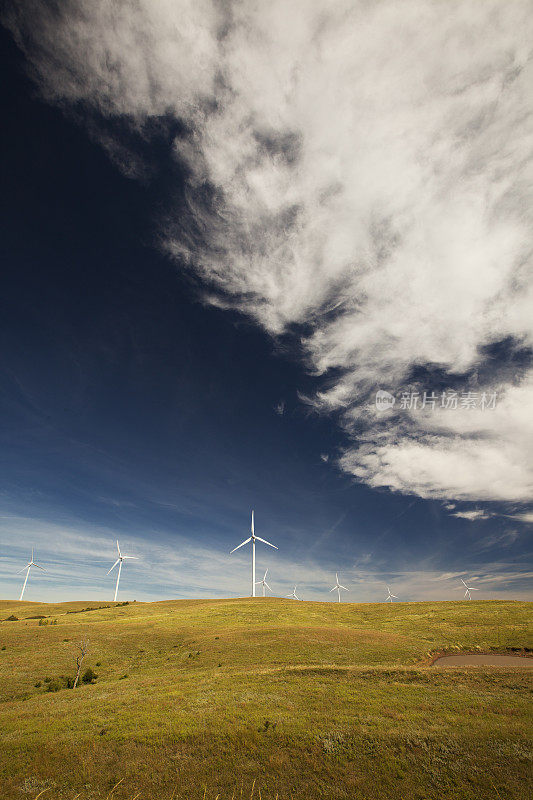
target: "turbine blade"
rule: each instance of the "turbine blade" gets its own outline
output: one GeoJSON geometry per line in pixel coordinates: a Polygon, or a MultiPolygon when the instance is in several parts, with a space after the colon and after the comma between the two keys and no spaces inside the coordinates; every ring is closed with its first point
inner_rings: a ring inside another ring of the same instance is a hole
{"type": "Polygon", "coordinates": [[[461,581],[465,587],[467,586],[463,579],[461,579],[461,581]]]}
{"type": "Polygon", "coordinates": [[[268,572],[268,567],[265,572],[263,580],[266,580],[266,576],[268,572]]]}
{"type": "Polygon", "coordinates": [[[345,587],[341,585],[339,585],[340,590],[341,589],[348,590],[347,587],[345,587]]]}
{"type": "Polygon", "coordinates": [[[479,590],[479,588],[473,587],[468,587],[470,591],[473,590],[477,590],[475,591],[479,590]]]}
{"type": "Polygon", "coordinates": [[[336,571],[336,584],[338,584],[338,574],[336,571]]]}
{"type": "Polygon", "coordinates": [[[106,574],[108,575],[117,565],[119,563],[120,559],[117,559],[113,565],[108,571],[106,574]]]}
{"type": "Polygon", "coordinates": [[[38,565],[34,563],[33,566],[34,566],[38,568],[43,571],[47,571],[39,565],[38,565]]]}
{"type": "Polygon", "coordinates": [[[129,559],[139,560],[139,557],[127,556],[122,556],[122,560],[129,559]]]}
{"type": "Polygon", "coordinates": [[[258,536],[255,537],[255,538],[260,541],[274,548],[274,549],[278,549],[278,547],[265,540],[258,536]]]}
{"type": "Polygon", "coordinates": [[[331,592],[335,591],[337,588],[337,586],[335,586],[329,591],[331,592]]]}
{"type": "Polygon", "coordinates": [[[30,563],[20,570],[16,573],[19,574],[23,572],[31,566],[30,563]]]}
{"type": "Polygon", "coordinates": [[[254,534],[254,510],[252,510],[251,515],[251,532],[253,536],[254,534]]]}
{"type": "Polygon", "coordinates": [[[116,543],[117,545],[117,550],[120,558],[121,553],[120,552],[119,543],[117,539],[116,543]]]}
{"type": "Polygon", "coordinates": [[[250,537],[244,541],[230,552],[230,554],[234,552],[246,544],[251,541],[251,537],[250,537]]]}
{"type": "Polygon", "coordinates": [[[271,591],[272,591],[270,586],[265,582],[264,584],[266,588],[267,588],[271,591]]]}

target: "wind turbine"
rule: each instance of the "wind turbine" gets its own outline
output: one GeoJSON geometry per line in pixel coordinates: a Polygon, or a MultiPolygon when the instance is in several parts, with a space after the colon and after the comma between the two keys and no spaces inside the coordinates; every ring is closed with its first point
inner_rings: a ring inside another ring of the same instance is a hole
{"type": "Polygon", "coordinates": [[[296,590],[297,586],[295,585],[292,593],[291,594],[286,596],[288,598],[294,599],[296,600],[300,600],[300,598],[298,598],[296,594],[296,590]]]}
{"type": "MultiPolygon", "coordinates": [[[[472,599],[470,593],[473,590],[479,590],[478,588],[474,587],[468,587],[466,583],[465,583],[463,579],[461,579],[461,581],[466,590],[464,596],[465,599],[466,597],[469,601],[470,600],[472,599]]],[[[456,587],[460,589],[463,587],[456,587]]]]}
{"type": "Polygon", "coordinates": [[[279,548],[258,536],[255,535],[254,528],[254,512],[252,509],[251,516],[251,536],[244,541],[230,552],[230,554],[234,552],[251,541],[252,543],[252,597],[256,597],[255,590],[256,583],[255,576],[255,541],[260,541],[276,549],[279,548]]]}
{"type": "Polygon", "coordinates": [[[332,592],[336,590],[338,591],[338,600],[339,604],[341,601],[340,589],[346,590],[349,590],[345,587],[339,584],[338,578],[338,574],[336,572],[336,585],[329,591],[332,592]]]}
{"type": "Polygon", "coordinates": [[[46,570],[34,562],[34,549],[32,546],[32,554],[30,562],[22,569],[18,571],[18,575],[26,569],[26,575],[20,596],[19,601],[22,601],[24,593],[27,583],[31,567],[34,566],[38,568],[43,571],[47,571],[46,570]]]}
{"type": "Polygon", "coordinates": [[[272,591],[267,582],[266,581],[266,577],[268,570],[268,568],[265,572],[264,577],[261,581],[257,581],[256,584],[257,585],[261,584],[263,588],[263,595],[261,596],[265,597],[265,587],[272,591]]]}
{"type": "Polygon", "coordinates": [[[134,559],[138,560],[138,557],[128,556],[122,555],[119,547],[119,543],[117,539],[117,545],[118,557],[117,559],[107,574],[108,576],[118,563],[119,567],[117,577],[114,599],[116,603],[118,593],[119,583],[121,572],[122,562],[127,559],[134,559]]]}
{"type": "Polygon", "coordinates": [[[393,602],[393,598],[398,600],[397,596],[393,595],[391,592],[389,587],[387,585],[388,596],[385,601],[386,602],[393,602]]]}

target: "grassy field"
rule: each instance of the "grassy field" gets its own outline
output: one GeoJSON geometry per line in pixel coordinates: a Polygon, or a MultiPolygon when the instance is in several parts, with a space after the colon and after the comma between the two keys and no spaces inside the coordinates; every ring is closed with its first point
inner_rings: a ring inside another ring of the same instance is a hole
{"type": "Polygon", "coordinates": [[[238,799],[285,800],[394,800],[401,798],[417,800],[524,800],[532,776],[532,672],[525,669],[474,669],[434,670],[428,665],[436,652],[525,650],[533,647],[530,622],[532,604],[517,602],[439,602],[384,604],[343,604],[302,602],[274,599],[111,604],[85,603],[44,604],[0,602],[0,620],[15,615],[19,620],[0,621],[0,798],[87,800],[110,797],[116,800],[223,800],[238,799]],[[97,675],[96,682],[50,692],[75,674],[76,646],[83,638],[91,644],[82,668],[91,667],[97,675]]]}

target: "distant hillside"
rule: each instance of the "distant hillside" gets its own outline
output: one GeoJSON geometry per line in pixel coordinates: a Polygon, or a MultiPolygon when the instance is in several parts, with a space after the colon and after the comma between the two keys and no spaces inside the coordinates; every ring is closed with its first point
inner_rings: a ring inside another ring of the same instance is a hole
{"type": "Polygon", "coordinates": [[[186,799],[228,800],[253,796],[265,800],[357,799],[366,800],[409,798],[478,800],[489,797],[522,800],[531,767],[532,676],[525,670],[464,669],[437,671],[428,666],[436,653],[475,650],[524,653],[533,647],[530,602],[441,602],[382,604],[318,603],[259,598],[235,600],[190,600],[123,604],[84,602],[53,604],[0,601],[0,780],[2,800],[26,798],[96,800],[110,794],[117,800],[186,799]],[[68,688],[75,674],[79,642],[89,641],[77,689],[68,688]]]}

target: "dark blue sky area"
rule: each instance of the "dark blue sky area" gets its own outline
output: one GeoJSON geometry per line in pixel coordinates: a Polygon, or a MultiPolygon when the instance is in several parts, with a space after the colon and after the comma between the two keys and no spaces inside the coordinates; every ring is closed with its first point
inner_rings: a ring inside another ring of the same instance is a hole
{"type": "MultiPolygon", "coordinates": [[[[380,599],[384,583],[396,579],[404,597],[454,596],[456,580],[432,583],[441,573],[471,571],[485,577],[484,596],[523,595],[525,583],[517,576],[526,548],[520,523],[501,517],[475,522],[452,518],[441,503],[400,496],[356,484],[333,465],[344,438],[333,420],[308,413],[296,392],[310,392],[318,385],[299,362],[295,343],[276,343],[238,314],[206,307],[199,300],[198,287],[157,250],[157,215],[166,192],[180,193],[178,168],[153,156],[149,181],[141,182],[124,177],[75,119],[41,101],[24,73],[23,59],[7,35],[2,36],[2,260],[0,385],[1,469],[0,510],[2,514],[0,596],[14,596],[20,583],[13,570],[24,564],[34,543],[50,567],[40,589],[34,584],[29,600],[46,594],[52,599],[74,596],[76,583],[62,572],[75,555],[68,532],[98,531],[110,545],[102,554],[87,535],[85,558],[111,558],[115,535],[142,550],[147,569],[132,566],[129,577],[139,597],[247,594],[248,555],[224,558],[247,534],[250,508],[256,508],[257,532],[280,546],[279,554],[267,556],[279,576],[276,593],[289,593],[293,581],[307,581],[307,596],[320,599],[324,573],[343,572],[352,583],[351,599],[380,599]],[[187,549],[188,560],[173,582],[150,562],[151,546],[187,549]],[[210,548],[220,559],[221,584],[216,586],[191,555],[195,548],[210,548]],[[233,589],[223,582],[224,570],[236,577],[233,589]],[[408,579],[411,570],[425,577],[408,579]],[[284,402],[282,416],[274,409],[284,402]]],[[[105,592],[99,576],[93,594],[105,592]]]]}

